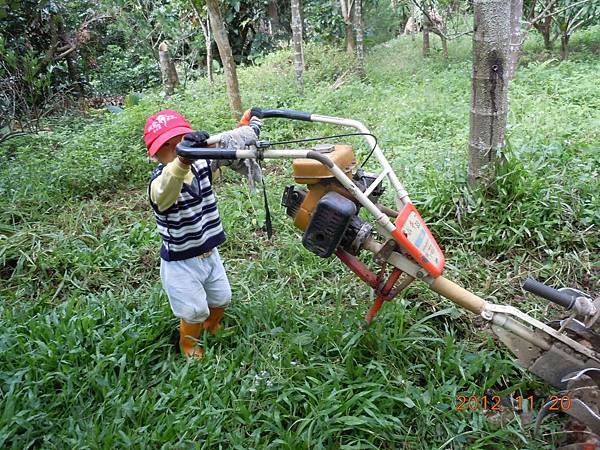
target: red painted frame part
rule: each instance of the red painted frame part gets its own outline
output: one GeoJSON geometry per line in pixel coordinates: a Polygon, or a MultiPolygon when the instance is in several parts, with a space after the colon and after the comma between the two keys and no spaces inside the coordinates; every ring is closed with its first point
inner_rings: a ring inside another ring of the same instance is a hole
{"type": "Polygon", "coordinates": [[[445,263],[445,257],[439,246],[422,218],[413,204],[409,203],[403,207],[395,221],[395,225],[396,229],[391,232],[392,237],[412,256],[419,265],[425,269],[428,273],[434,277],[439,277],[443,271],[445,263]],[[429,241],[438,257],[437,261],[433,261],[429,258],[403,233],[403,229],[411,214],[413,219],[416,217],[420,223],[420,225],[425,233],[424,239],[429,241]]]}

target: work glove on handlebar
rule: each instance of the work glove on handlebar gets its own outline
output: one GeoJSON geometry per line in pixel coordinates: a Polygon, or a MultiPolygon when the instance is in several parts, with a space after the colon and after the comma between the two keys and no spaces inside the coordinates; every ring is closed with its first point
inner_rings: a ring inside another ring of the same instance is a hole
{"type": "Polygon", "coordinates": [[[210,136],[208,132],[204,131],[198,131],[185,134],[183,138],[183,143],[188,147],[201,148],[208,147],[207,140],[210,136]]]}
{"type": "Polygon", "coordinates": [[[253,130],[256,135],[257,138],[259,138],[261,130],[261,128],[263,124],[262,120],[257,117],[253,116],[250,120],[248,127],[249,126],[253,130]]]}
{"type": "Polygon", "coordinates": [[[242,117],[238,123],[238,127],[249,126],[252,128],[257,138],[260,136],[261,126],[262,128],[263,123],[261,119],[262,117],[262,111],[258,108],[253,108],[245,111],[242,117]]]}
{"type": "MultiPolygon", "coordinates": [[[[235,129],[222,133],[219,146],[231,150],[239,150],[244,149],[251,145],[255,145],[263,122],[257,116],[252,116],[249,120],[247,125],[242,125],[235,129]]],[[[262,172],[260,167],[254,159],[242,159],[238,160],[214,160],[211,165],[212,169],[215,170],[222,166],[227,166],[246,177],[250,188],[252,192],[256,192],[256,183],[262,182],[262,172]]]]}
{"type": "Polygon", "coordinates": [[[253,108],[246,110],[243,114],[239,122],[238,123],[238,127],[248,125],[250,124],[250,120],[254,117],[261,119],[263,118],[263,114],[261,109],[259,108],[253,107],[253,108]]]}

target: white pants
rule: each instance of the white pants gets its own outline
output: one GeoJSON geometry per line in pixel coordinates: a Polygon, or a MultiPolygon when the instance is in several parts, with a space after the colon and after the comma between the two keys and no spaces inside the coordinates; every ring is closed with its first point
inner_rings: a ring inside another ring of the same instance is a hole
{"type": "Polygon", "coordinates": [[[162,283],[168,297],[171,308],[175,316],[189,323],[198,323],[203,322],[210,316],[209,307],[226,307],[231,301],[231,288],[217,249],[215,248],[209,257],[202,259],[196,257],[178,261],[166,261],[161,259],[160,272],[162,283]]]}

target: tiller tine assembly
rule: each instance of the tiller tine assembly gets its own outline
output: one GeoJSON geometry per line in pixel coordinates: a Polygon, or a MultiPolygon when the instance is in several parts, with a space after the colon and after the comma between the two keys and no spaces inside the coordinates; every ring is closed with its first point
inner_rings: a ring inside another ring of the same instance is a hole
{"type": "MultiPolygon", "coordinates": [[[[511,326],[493,321],[492,329],[500,339],[517,357],[521,365],[542,378],[550,384],[560,389],[567,388],[569,374],[591,368],[600,368],[598,357],[600,350],[600,336],[594,329],[600,312],[600,298],[595,301],[581,292],[568,288],[556,290],[529,277],[523,285],[524,289],[553,302],[573,312],[571,316],[563,320],[550,322],[534,329],[533,334],[521,335],[510,330],[511,326]]],[[[530,324],[534,319],[522,313],[530,324]]],[[[495,308],[507,308],[496,305],[495,308]]]]}
{"type": "Polygon", "coordinates": [[[557,450],[597,449],[600,445],[600,368],[588,368],[570,373],[563,377],[561,381],[566,383],[567,388],[563,391],[552,397],[550,401],[543,405],[538,413],[535,425],[535,433],[538,434],[543,420],[550,414],[557,412],[563,412],[570,416],[575,421],[567,426],[573,434],[579,431],[583,436],[574,436],[570,441],[579,442],[560,446],[557,450]],[[592,434],[587,433],[586,429],[590,431],[592,434]]]}

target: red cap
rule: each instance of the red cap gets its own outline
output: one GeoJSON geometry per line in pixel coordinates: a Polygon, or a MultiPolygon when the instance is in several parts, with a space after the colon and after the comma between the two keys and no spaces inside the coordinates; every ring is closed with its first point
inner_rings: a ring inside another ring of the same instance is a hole
{"type": "Polygon", "coordinates": [[[174,137],[183,135],[194,131],[189,122],[179,113],[173,110],[167,109],[159,112],[148,118],[144,130],[144,138],[149,156],[154,156],[163,144],[174,137]]]}

